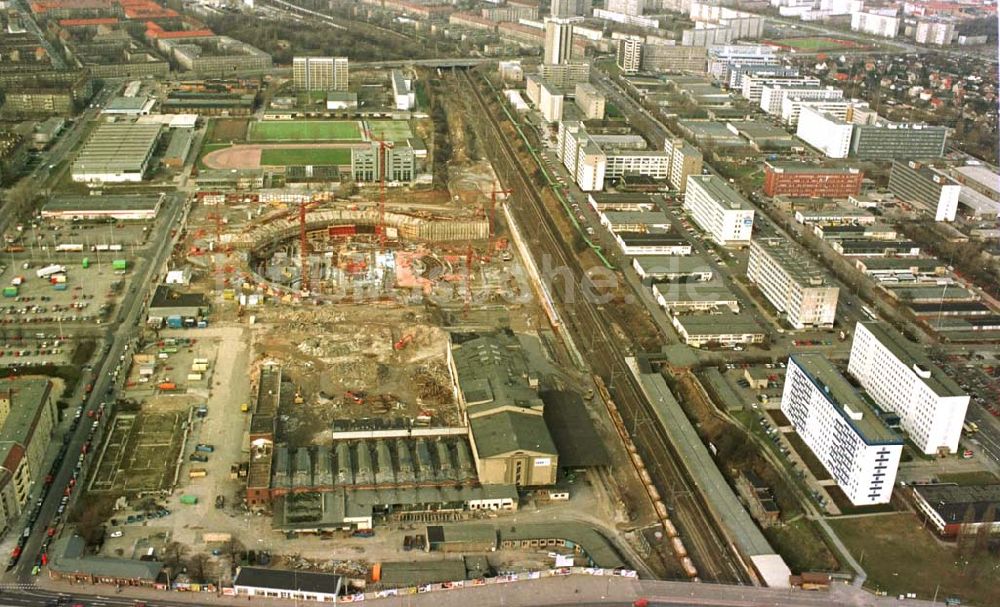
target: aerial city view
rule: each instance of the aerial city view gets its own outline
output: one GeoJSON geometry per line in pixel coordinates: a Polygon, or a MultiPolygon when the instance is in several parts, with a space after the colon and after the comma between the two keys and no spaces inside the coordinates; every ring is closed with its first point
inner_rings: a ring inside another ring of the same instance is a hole
{"type": "Polygon", "coordinates": [[[0,0],[0,561],[0,606],[161,607],[362,603],[375,606],[1000,607],[1000,171],[998,167],[998,14],[992,0],[0,0]]]}

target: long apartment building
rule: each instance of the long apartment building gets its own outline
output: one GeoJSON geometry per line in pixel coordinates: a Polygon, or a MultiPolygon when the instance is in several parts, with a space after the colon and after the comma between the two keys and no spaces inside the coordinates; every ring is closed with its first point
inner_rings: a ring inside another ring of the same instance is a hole
{"type": "Polygon", "coordinates": [[[744,246],[750,244],[754,217],[754,208],[734,190],[720,177],[713,175],[690,175],[687,180],[685,196],[683,207],[699,227],[708,233],[715,242],[723,246],[744,246]]]}
{"type": "Polygon", "coordinates": [[[890,429],[866,400],[865,396],[852,387],[834,366],[820,354],[794,354],[789,357],[780,408],[804,442],[831,475],[853,504],[858,506],[889,503],[903,446],[903,439],[890,429]]]}
{"type": "Polygon", "coordinates": [[[347,57],[314,57],[302,56],[293,58],[293,81],[296,89],[305,90],[347,91],[349,82],[349,61],[347,57]]]}
{"type": "Polygon", "coordinates": [[[748,279],[759,287],[764,295],[779,312],[784,314],[787,321],[793,328],[801,330],[810,327],[832,327],[835,319],[839,290],[830,280],[825,271],[809,257],[807,253],[796,245],[784,240],[759,238],[751,241],[747,273],[748,279]]]}
{"type": "Polygon", "coordinates": [[[599,191],[603,189],[607,164],[607,157],[599,145],[590,138],[580,121],[560,121],[557,138],[557,156],[570,173],[582,191],[599,191]]]}
{"type": "Polygon", "coordinates": [[[848,371],[868,393],[881,409],[899,415],[900,425],[921,452],[931,455],[941,452],[956,453],[970,397],[939,368],[932,364],[919,345],[911,342],[895,330],[880,322],[861,322],[856,325],[848,367],[848,371]]]}
{"type": "Polygon", "coordinates": [[[50,381],[42,379],[5,379],[0,384],[0,536],[16,523],[28,501],[33,486],[42,482],[45,469],[45,451],[50,442],[57,419],[57,413],[51,393],[52,385],[50,381]]]}
{"type": "Polygon", "coordinates": [[[948,128],[943,126],[933,126],[911,123],[894,123],[880,120],[872,124],[854,125],[851,143],[851,155],[867,159],[925,158],[943,157],[946,148],[948,128]]]}
{"type": "Polygon", "coordinates": [[[908,161],[894,160],[887,189],[898,198],[904,201],[916,204],[934,214],[935,221],[954,221],[957,213],[962,186],[948,175],[922,162],[914,160],[908,161]]]}
{"type": "Polygon", "coordinates": [[[576,121],[560,121],[557,139],[557,156],[571,174],[582,191],[598,191],[603,189],[605,179],[616,179],[632,175],[640,175],[667,181],[671,173],[671,155],[668,151],[625,149],[601,146],[595,138],[588,134],[582,122],[576,121]]]}
{"type": "Polygon", "coordinates": [[[775,68],[768,66],[770,70],[756,69],[751,73],[743,74],[740,94],[752,104],[760,105],[762,94],[765,87],[810,88],[820,88],[820,79],[810,76],[800,76],[797,69],[781,68],[775,68]]]}

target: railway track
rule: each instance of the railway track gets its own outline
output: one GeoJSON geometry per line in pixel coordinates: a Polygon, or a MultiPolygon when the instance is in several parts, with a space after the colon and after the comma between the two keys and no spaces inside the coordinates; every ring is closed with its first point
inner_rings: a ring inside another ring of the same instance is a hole
{"type": "Polygon", "coordinates": [[[491,107],[473,77],[465,69],[461,71],[480,115],[487,118],[475,123],[480,138],[504,187],[513,191],[511,208],[534,252],[539,268],[567,268],[575,280],[550,280],[550,291],[562,310],[561,323],[556,329],[578,337],[587,336],[584,354],[595,372],[603,379],[616,403],[624,423],[632,428],[632,437],[660,494],[672,512],[672,520],[676,525],[703,582],[747,583],[749,578],[731,552],[731,548],[710,515],[704,497],[694,487],[641,392],[625,362],[625,347],[609,328],[613,321],[603,308],[588,300],[585,293],[598,291],[578,287],[593,286],[581,263],[563,239],[513,145],[503,131],[496,107],[491,107]]]}

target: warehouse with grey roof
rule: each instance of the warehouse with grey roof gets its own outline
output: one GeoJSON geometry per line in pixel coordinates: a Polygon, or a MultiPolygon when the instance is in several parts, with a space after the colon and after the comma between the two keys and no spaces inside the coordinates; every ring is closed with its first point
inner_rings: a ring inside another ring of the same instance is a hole
{"type": "Polygon", "coordinates": [[[145,177],[161,131],[161,124],[113,123],[103,123],[96,128],[77,156],[71,167],[72,181],[90,183],[114,183],[141,182],[145,177]]]}

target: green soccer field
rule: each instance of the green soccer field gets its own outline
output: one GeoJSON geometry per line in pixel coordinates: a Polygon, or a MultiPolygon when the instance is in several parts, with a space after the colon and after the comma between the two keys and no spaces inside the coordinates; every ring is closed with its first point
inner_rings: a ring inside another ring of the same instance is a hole
{"type": "Polygon", "coordinates": [[[269,141],[358,141],[362,139],[359,123],[352,121],[264,121],[252,123],[249,135],[249,140],[258,142],[269,141]]]}
{"type": "Polygon", "coordinates": [[[262,149],[260,165],[265,166],[284,166],[307,165],[319,166],[334,165],[345,165],[351,163],[351,150],[346,148],[288,148],[284,149],[262,149]]]}
{"type": "Polygon", "coordinates": [[[804,37],[800,38],[792,38],[777,40],[778,43],[797,50],[810,51],[833,50],[855,46],[851,41],[825,37],[804,37]]]}
{"type": "Polygon", "coordinates": [[[409,127],[408,122],[401,120],[380,120],[378,121],[367,121],[366,125],[369,131],[373,134],[375,138],[396,142],[405,140],[414,137],[409,127]]]}

